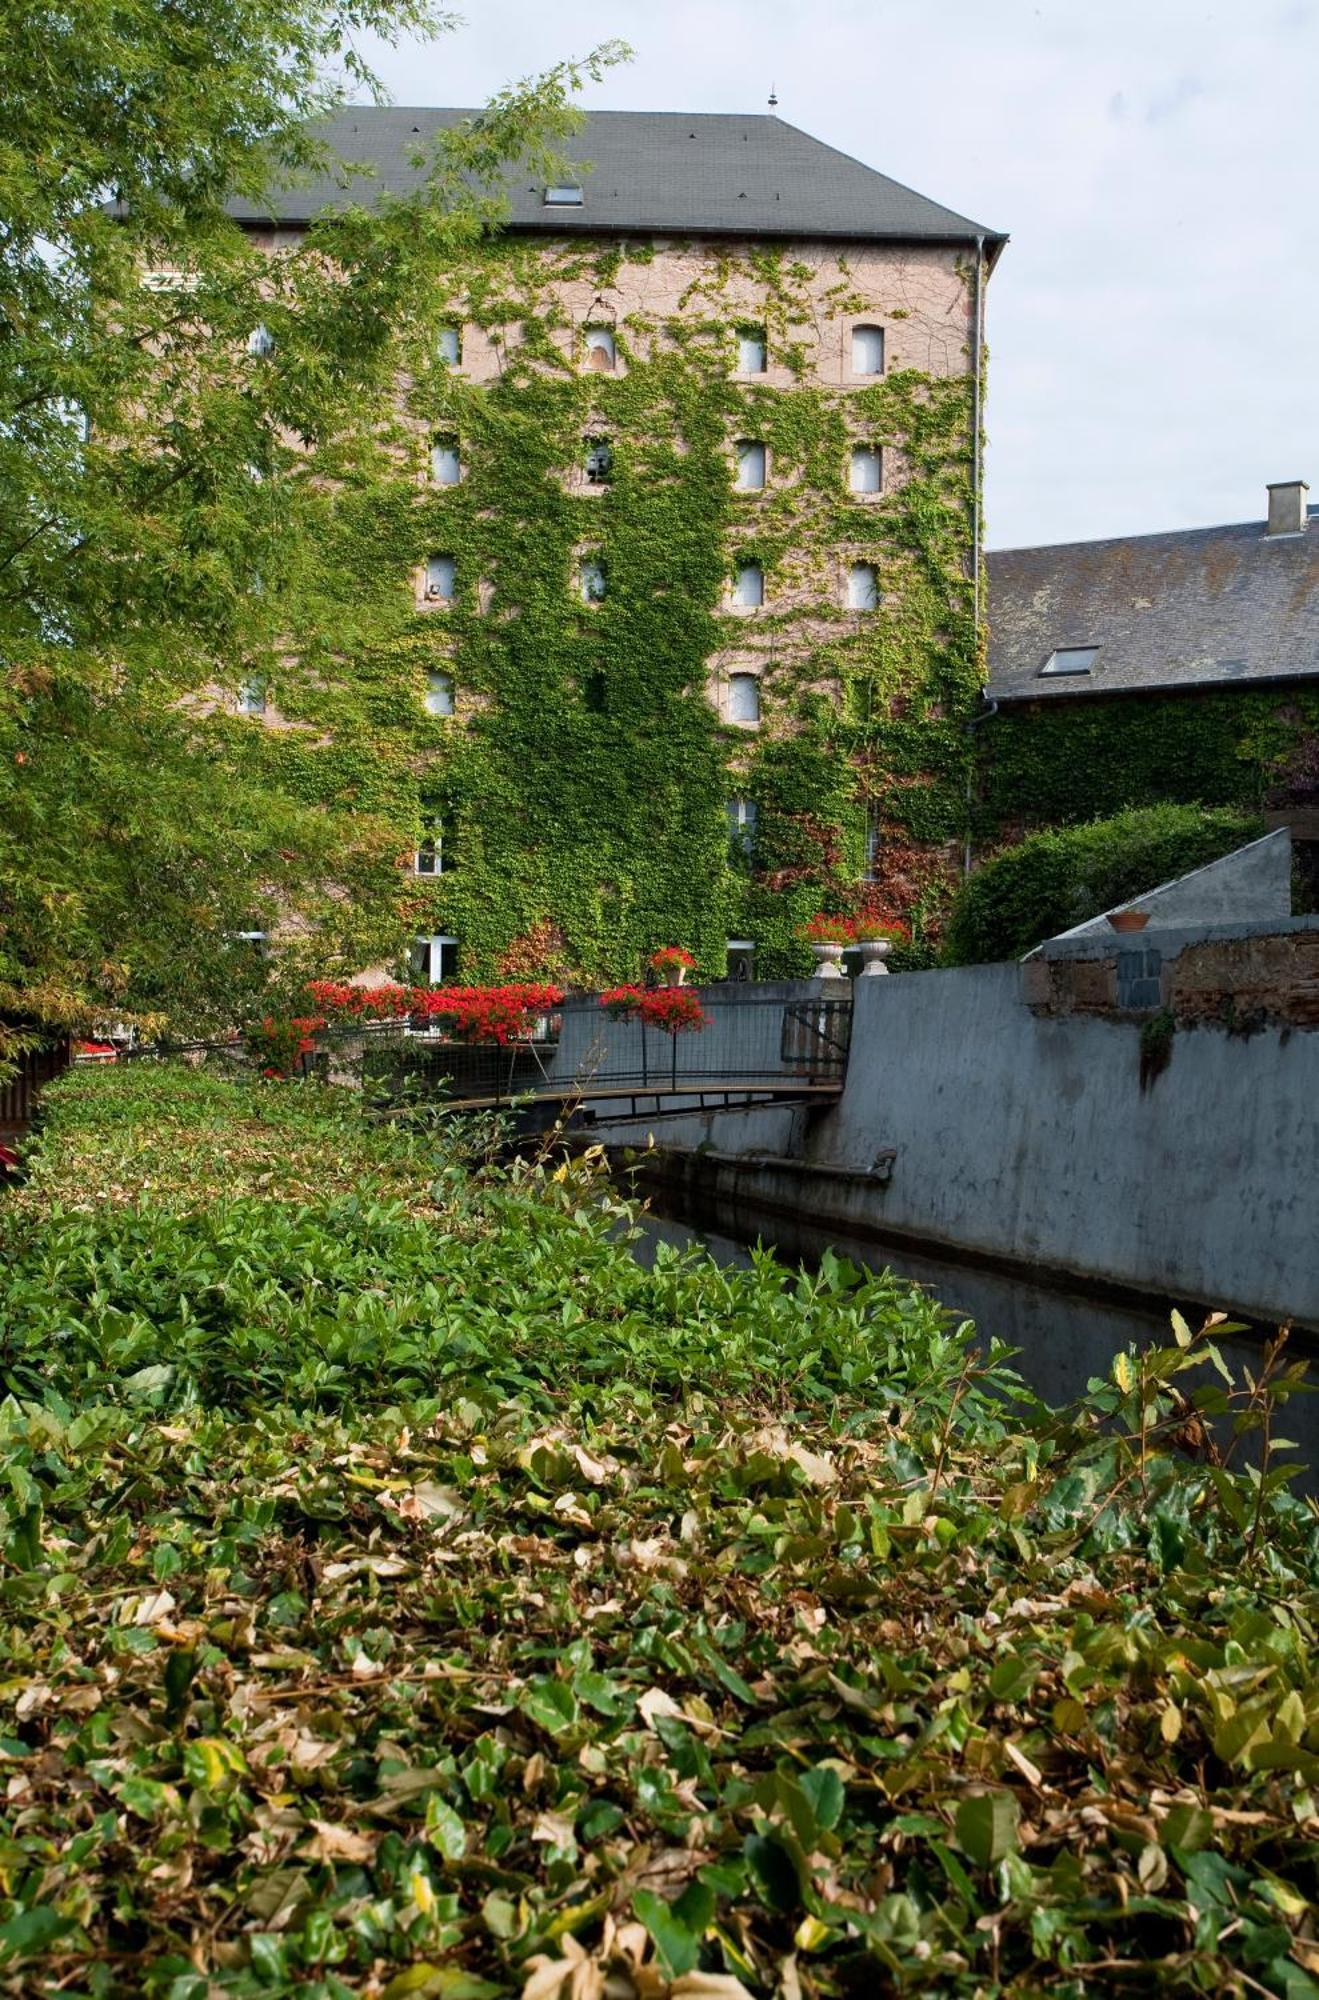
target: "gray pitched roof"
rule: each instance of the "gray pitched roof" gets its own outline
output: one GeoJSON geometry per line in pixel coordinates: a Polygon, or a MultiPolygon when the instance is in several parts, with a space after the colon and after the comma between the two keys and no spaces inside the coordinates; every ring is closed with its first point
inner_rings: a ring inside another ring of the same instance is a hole
{"type": "Polygon", "coordinates": [[[1309,508],[1309,527],[1302,534],[1267,536],[1261,522],[1116,539],[993,552],[988,555],[989,694],[997,700],[1047,699],[1319,677],[1319,508],[1309,508]],[[1041,676],[1041,669],[1055,648],[1098,647],[1090,673],[1041,676]]]}
{"type": "MultiPolygon", "coordinates": [[[[572,235],[616,231],[894,239],[970,243],[983,236],[991,253],[1007,239],[935,203],[773,116],[596,111],[562,149],[566,158],[591,165],[582,175],[585,197],[581,208],[545,207],[543,187],[525,173],[509,176],[510,227],[572,235]]],[[[241,221],[305,222],[326,209],[370,201],[372,188],[402,193],[415,187],[420,176],[410,159],[438,131],[477,114],[446,108],[349,107],[322,122],[316,131],[337,158],[370,166],[371,179],[326,172],[299,188],[274,193],[266,206],[235,200],[229,211],[241,221]]]]}

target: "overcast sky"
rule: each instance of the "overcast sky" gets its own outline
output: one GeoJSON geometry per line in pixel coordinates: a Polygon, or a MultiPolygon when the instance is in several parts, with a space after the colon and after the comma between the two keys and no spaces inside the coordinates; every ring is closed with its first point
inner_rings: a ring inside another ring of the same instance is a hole
{"type": "Polygon", "coordinates": [[[586,107],[762,112],[774,83],[780,116],[940,202],[1011,236],[989,290],[988,541],[998,547],[1263,518],[1265,482],[1307,476],[1319,501],[1319,185],[1313,119],[1319,79],[1319,0],[1101,0],[813,0],[624,0],[578,9],[529,0],[468,0],[469,23],[430,45],[371,51],[398,104],[475,104],[502,84],[615,35],[631,43],[636,59],[586,94],[586,107]]]}

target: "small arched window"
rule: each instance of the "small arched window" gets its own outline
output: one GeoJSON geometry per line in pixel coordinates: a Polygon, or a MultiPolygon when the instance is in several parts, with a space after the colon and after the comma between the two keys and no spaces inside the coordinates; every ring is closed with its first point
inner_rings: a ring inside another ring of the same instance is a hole
{"type": "Polygon", "coordinates": [[[616,344],[614,332],[610,328],[597,326],[585,328],[586,364],[589,370],[600,372],[612,372],[616,363],[616,344]]]}
{"type": "Polygon", "coordinates": [[[850,490],[855,493],[864,494],[878,493],[881,489],[882,471],[881,453],[879,447],[868,445],[855,445],[851,453],[849,475],[850,490]]]}
{"type": "Polygon", "coordinates": [[[767,372],[768,359],[766,334],[764,326],[742,326],[738,333],[738,373],[742,375],[760,375],[767,372]]]}
{"type": "Polygon", "coordinates": [[[740,607],[755,608],[762,606],[765,600],[765,583],[763,566],[757,561],[751,560],[737,564],[733,592],[733,602],[740,607]]]}
{"type": "Polygon", "coordinates": [[[446,673],[435,671],[428,674],[425,704],[428,713],[437,716],[452,716],[455,712],[455,684],[452,676],[446,673]]]}
{"type": "Polygon", "coordinates": [[[735,485],[738,490],[745,491],[761,490],[766,486],[767,452],[763,442],[748,440],[739,440],[735,447],[735,485]]]}
{"type": "Polygon", "coordinates": [[[579,595],[585,604],[598,604],[604,600],[607,590],[606,576],[602,562],[597,558],[586,558],[579,563],[577,575],[579,595]]]}
{"type": "Polygon", "coordinates": [[[856,376],[875,376],[884,373],[884,329],[873,325],[858,325],[853,329],[851,371],[856,376]]]}
{"type": "Polygon", "coordinates": [[[727,713],[729,722],[741,724],[758,724],[761,718],[761,699],[759,678],[754,674],[742,672],[729,675],[727,713]]]}
{"type": "Polygon", "coordinates": [[[457,438],[451,435],[436,436],[433,442],[431,456],[432,478],[437,485],[451,486],[460,483],[462,476],[461,456],[457,438]]]}
{"type": "Polygon", "coordinates": [[[454,599],[456,583],[456,560],[450,555],[433,555],[428,559],[426,567],[425,600],[431,603],[449,603],[454,599]]]}
{"type": "Polygon", "coordinates": [[[873,563],[861,561],[850,564],[847,579],[847,604],[850,609],[861,611],[871,611],[877,608],[879,603],[878,570],[873,563]]]}

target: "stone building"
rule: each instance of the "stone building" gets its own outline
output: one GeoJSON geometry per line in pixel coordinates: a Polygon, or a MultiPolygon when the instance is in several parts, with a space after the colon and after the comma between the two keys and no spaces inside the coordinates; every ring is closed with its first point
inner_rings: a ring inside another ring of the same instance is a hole
{"type": "MultiPolygon", "coordinates": [[[[803,968],[796,928],[819,908],[846,910],[868,894],[885,913],[922,921],[945,897],[965,825],[969,720],[980,700],[980,452],[985,284],[1005,239],[773,117],[595,112],[572,142],[560,184],[510,178],[507,224],[481,248],[458,258],[429,325],[410,330],[398,433],[373,467],[349,468],[327,511],[325,540],[349,598],[379,605],[374,623],[358,618],[337,670],[376,690],[352,745],[282,713],[281,755],[301,758],[304,793],[355,753],[359,793],[386,767],[413,792],[416,969],[434,978],[518,966],[545,936],[585,978],[635,977],[648,948],[673,941],[695,950],[704,974],[777,975],[803,968]]],[[[352,107],[327,124],[330,153],[370,170],[365,181],[332,174],[231,213],[275,254],[325,211],[414,185],[418,151],[466,112],[352,107]]]]}
{"type": "Polygon", "coordinates": [[[1258,809],[1270,826],[1289,826],[1303,865],[1314,872],[1319,840],[1319,509],[1309,505],[1307,484],[1294,480],[1269,485],[1264,519],[1240,524],[992,553],[987,557],[990,632],[988,692],[998,711],[983,729],[986,832],[994,835],[1103,816],[1127,806],[1170,801],[1258,809]]]}

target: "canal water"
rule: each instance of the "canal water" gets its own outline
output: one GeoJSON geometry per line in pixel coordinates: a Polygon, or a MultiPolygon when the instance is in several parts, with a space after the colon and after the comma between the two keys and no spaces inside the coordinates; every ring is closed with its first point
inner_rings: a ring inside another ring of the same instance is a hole
{"type": "MultiPolygon", "coordinates": [[[[815,1264],[827,1249],[868,1270],[888,1269],[928,1290],[943,1306],[974,1322],[982,1338],[995,1336],[1016,1351],[1013,1365],[1025,1381],[1050,1405],[1064,1405],[1083,1394],[1090,1378],[1109,1376],[1114,1356],[1130,1346],[1167,1345],[1172,1337],[1167,1312],[1152,1302],[1148,1311],[1109,1303],[962,1262],[955,1263],[872,1242],[842,1239],[795,1220],[758,1239],[788,1264],[815,1264]]],[[[659,1243],[703,1247],[718,1263],[747,1265],[751,1259],[749,1245],[663,1210],[654,1200],[641,1219],[636,1255],[649,1264],[659,1243]]],[[[1295,1442],[1306,1470],[1292,1490],[1319,1494],[1319,1395],[1294,1396],[1275,1428],[1295,1442]]],[[[1235,1380],[1260,1365],[1264,1343],[1277,1329],[1252,1326],[1248,1333],[1217,1343],[1235,1380]]],[[[1288,1347],[1292,1358],[1308,1358],[1319,1387],[1319,1350],[1312,1334],[1297,1333],[1288,1347]]],[[[1194,1328],[1200,1317],[1186,1312],[1194,1328]]]]}

